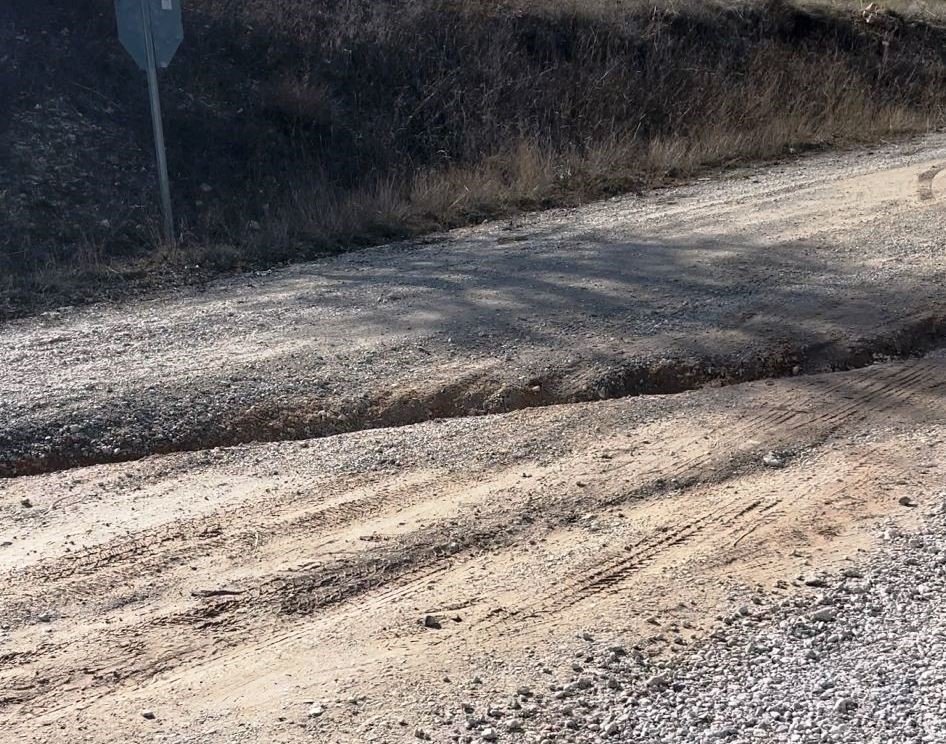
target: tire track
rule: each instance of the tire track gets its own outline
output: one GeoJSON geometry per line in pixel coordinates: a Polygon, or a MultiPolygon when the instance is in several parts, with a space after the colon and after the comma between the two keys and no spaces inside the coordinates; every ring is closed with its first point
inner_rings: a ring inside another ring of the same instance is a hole
{"type": "Polygon", "coordinates": [[[72,602],[81,601],[101,594],[101,586],[133,586],[135,576],[158,574],[170,567],[207,555],[255,550],[295,534],[318,535],[383,514],[394,503],[404,508],[417,501],[418,488],[374,489],[362,485],[354,490],[362,495],[335,503],[321,504],[319,499],[326,500],[319,492],[313,491],[307,501],[312,508],[287,518],[283,511],[290,506],[296,513],[307,505],[297,503],[295,495],[271,503],[261,522],[242,527],[247,506],[240,504],[219,511],[132,534],[24,568],[7,572],[0,580],[4,582],[6,594],[18,594],[16,602],[6,601],[0,606],[7,619],[24,618],[40,599],[48,605],[59,597],[72,602]]]}
{"type": "MultiPolygon", "coordinates": [[[[617,556],[595,564],[589,577],[578,583],[567,582],[566,586],[513,613],[504,611],[486,627],[493,627],[515,620],[530,619],[550,614],[601,593],[657,559],[664,550],[689,542],[712,525],[730,530],[739,525],[744,516],[757,510],[760,518],[751,529],[756,529],[765,523],[765,514],[779,506],[781,499],[764,506],[757,500],[740,509],[740,498],[728,502],[722,511],[717,507],[686,527],[679,528],[666,537],[645,537],[638,543],[625,547],[630,556],[617,556]]],[[[788,429],[795,432],[804,429],[827,429],[830,434],[853,419],[862,421],[900,406],[915,395],[941,386],[940,381],[930,385],[936,366],[919,363],[918,368],[885,370],[879,380],[868,379],[866,391],[862,389],[845,404],[828,412],[812,416],[810,412],[764,410],[743,420],[727,433],[727,439],[737,442],[748,432],[762,424],[773,428],[796,420],[788,429]],[[878,400],[886,400],[882,406],[875,405],[878,400]]],[[[671,479],[685,479],[697,464],[705,465],[712,453],[704,453],[680,463],[673,472],[671,479]]],[[[827,386],[827,392],[836,393],[844,387],[843,383],[827,386]]],[[[820,431],[812,432],[821,438],[825,435],[820,431]]],[[[851,486],[847,484],[833,495],[851,486]]]]}
{"type": "Polygon", "coordinates": [[[932,201],[935,197],[933,189],[933,182],[936,176],[946,168],[946,165],[937,165],[919,174],[918,179],[917,194],[920,201],[932,201]]]}
{"type": "Polygon", "coordinates": [[[668,549],[689,543],[712,527],[724,527],[752,512],[760,506],[760,501],[754,501],[747,505],[740,499],[732,499],[723,510],[715,509],[682,526],[672,529],[665,533],[653,533],[625,547],[623,553],[615,553],[604,561],[595,561],[593,570],[578,568],[575,573],[589,574],[580,580],[566,580],[562,586],[513,611],[504,610],[490,618],[488,623],[478,624],[485,630],[498,629],[501,633],[504,626],[529,620],[549,618],[579,603],[610,592],[625,579],[650,565],[668,549]]]}

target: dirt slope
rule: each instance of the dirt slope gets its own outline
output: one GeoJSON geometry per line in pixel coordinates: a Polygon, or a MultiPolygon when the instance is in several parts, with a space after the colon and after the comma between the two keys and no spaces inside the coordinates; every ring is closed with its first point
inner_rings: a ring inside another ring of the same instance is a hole
{"type": "Polygon", "coordinates": [[[944,318],[943,190],[946,138],[940,135],[867,153],[824,155],[714,181],[451,233],[423,243],[387,247],[149,300],[54,313],[4,326],[0,338],[0,475],[42,472],[52,468],[257,440],[294,439],[472,413],[507,411],[542,404],[688,389],[709,381],[722,382],[864,364],[879,356],[921,349],[940,336],[944,318]]]}
{"type": "Polygon", "coordinates": [[[870,546],[869,532],[884,518],[909,523],[918,512],[898,503],[905,494],[924,507],[942,487],[946,457],[946,359],[931,358],[877,365],[859,371],[744,384],[717,390],[536,409],[498,416],[445,421],[304,442],[245,446],[0,481],[0,618],[0,739],[43,742],[404,741],[418,726],[436,741],[450,741],[460,700],[499,701],[525,683],[540,691],[574,662],[572,639],[585,632],[652,654],[679,655],[756,592],[800,592],[795,576],[835,566],[870,546]],[[424,627],[427,614],[442,627],[424,627]],[[310,716],[314,700],[325,709],[310,716]]]}

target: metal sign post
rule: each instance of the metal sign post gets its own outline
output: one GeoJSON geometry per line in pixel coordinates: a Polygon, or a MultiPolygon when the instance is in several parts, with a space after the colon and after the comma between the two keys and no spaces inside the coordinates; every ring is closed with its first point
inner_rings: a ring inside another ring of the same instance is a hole
{"type": "Polygon", "coordinates": [[[120,41],[147,76],[163,219],[163,238],[170,243],[175,241],[174,225],[157,72],[158,66],[166,69],[183,39],[180,0],[116,0],[116,13],[120,41]]]}
{"type": "Polygon", "coordinates": [[[166,242],[173,244],[175,240],[175,235],[164,135],[157,75],[156,58],[152,32],[151,11],[147,0],[139,0],[143,24],[142,28],[146,53],[147,76],[155,146],[163,219],[163,235],[166,242]]]}

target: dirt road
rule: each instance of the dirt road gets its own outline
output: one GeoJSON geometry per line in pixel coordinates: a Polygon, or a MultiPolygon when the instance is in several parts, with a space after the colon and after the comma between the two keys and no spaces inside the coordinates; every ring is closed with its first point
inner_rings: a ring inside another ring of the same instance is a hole
{"type": "Polygon", "coordinates": [[[872,554],[878,535],[916,528],[941,507],[946,461],[946,354],[905,358],[940,341],[943,213],[937,162],[946,165],[946,137],[864,154],[828,155],[743,176],[465,231],[419,246],[380,249],[184,294],[15,322],[0,330],[0,454],[6,478],[0,479],[0,741],[71,742],[589,742],[607,739],[608,720],[571,716],[551,738],[539,732],[543,699],[565,705],[573,689],[621,690],[624,683],[592,668],[589,643],[639,669],[640,690],[625,692],[621,705],[669,685],[642,672],[706,648],[720,627],[757,616],[753,608],[821,590],[825,574],[855,569],[872,554]],[[419,423],[354,432],[374,424],[419,423]],[[270,441],[221,448],[251,437],[270,441]],[[837,365],[860,369],[810,374],[837,365]]]}
{"type": "Polygon", "coordinates": [[[943,248],[946,136],[865,152],[825,155],[671,190],[465,230],[419,244],[375,249],[146,301],[84,309],[8,324],[0,333],[0,474],[37,473],[67,465],[125,460],[149,454],[260,440],[293,439],[474,413],[507,411],[542,404],[688,389],[709,381],[732,381],[863,364],[877,355],[921,349],[943,333],[943,248]]]}
{"type": "Polygon", "coordinates": [[[868,547],[880,519],[916,520],[918,510],[900,505],[901,496],[929,509],[946,476],[946,359],[881,364],[859,371],[739,385],[711,391],[544,408],[321,439],[171,455],[0,482],[3,526],[0,679],[0,738],[36,741],[189,741],[402,741],[417,729],[449,742],[462,699],[483,707],[505,699],[523,684],[540,691],[571,668],[571,642],[585,632],[605,642],[670,656],[680,654],[757,593],[798,591],[799,574],[836,569],[868,547]]]}

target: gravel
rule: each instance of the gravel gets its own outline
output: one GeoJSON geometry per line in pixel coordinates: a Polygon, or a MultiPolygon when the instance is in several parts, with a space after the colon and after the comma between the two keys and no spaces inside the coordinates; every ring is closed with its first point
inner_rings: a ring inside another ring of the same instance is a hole
{"type": "Polygon", "coordinates": [[[0,327],[0,475],[14,475],[243,442],[297,439],[446,417],[648,392],[672,392],[718,381],[732,381],[858,364],[929,341],[946,312],[942,296],[944,211],[916,206],[917,174],[946,159],[946,136],[936,134],[915,142],[889,145],[870,153],[830,153],[674,189],[493,223],[414,243],[377,248],[272,272],[216,282],[210,286],[117,305],[64,309],[0,327]]]}
{"type": "Polygon", "coordinates": [[[445,731],[439,740],[469,743],[499,740],[545,744],[607,742],[679,744],[772,742],[858,744],[942,744],[946,737],[946,520],[942,510],[912,534],[882,528],[881,548],[862,564],[846,567],[803,594],[773,602],[759,601],[730,617],[712,635],[675,659],[649,655],[641,648],[590,643],[581,674],[564,667],[567,681],[551,684],[547,693],[536,692],[527,705],[509,706],[515,724],[499,731],[476,716],[467,716],[468,727],[445,731]]]}

